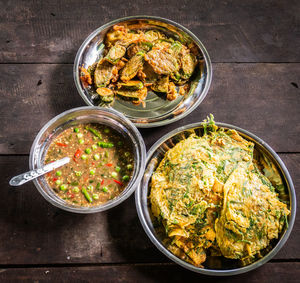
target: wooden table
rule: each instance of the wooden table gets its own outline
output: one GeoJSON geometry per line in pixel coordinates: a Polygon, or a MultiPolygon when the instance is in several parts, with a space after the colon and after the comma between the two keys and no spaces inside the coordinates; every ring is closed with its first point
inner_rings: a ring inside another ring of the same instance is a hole
{"type": "MultiPolygon", "coordinates": [[[[18,280],[25,282],[86,282],[90,281],[117,282],[196,281],[215,282],[219,279],[190,272],[174,264],[156,249],[143,231],[136,212],[133,196],[119,206],[107,212],[90,215],[75,215],[56,208],[43,199],[32,183],[16,188],[9,187],[8,182],[11,177],[28,169],[28,158],[30,147],[36,134],[49,119],[68,109],[85,105],[75,89],[72,74],[73,61],[77,50],[87,35],[100,26],[116,18],[139,14],[155,15],[169,18],[185,26],[198,36],[207,48],[213,63],[213,80],[208,95],[200,106],[189,116],[171,125],[141,131],[148,149],[160,137],[169,131],[183,125],[202,120],[208,113],[214,113],[216,120],[237,125],[252,132],[270,144],[279,154],[288,168],[293,179],[299,201],[300,167],[300,61],[299,20],[300,8],[299,1],[229,1],[167,1],[163,0],[141,1],[122,1],[118,0],[86,1],[32,1],[1,1],[0,20],[1,24],[0,41],[0,88],[1,98],[0,113],[1,121],[0,144],[1,187],[0,208],[0,282],[14,282],[18,280]]],[[[300,222],[298,216],[293,231],[285,245],[273,260],[256,270],[239,276],[221,278],[227,282],[299,282],[300,272],[300,222]]]]}

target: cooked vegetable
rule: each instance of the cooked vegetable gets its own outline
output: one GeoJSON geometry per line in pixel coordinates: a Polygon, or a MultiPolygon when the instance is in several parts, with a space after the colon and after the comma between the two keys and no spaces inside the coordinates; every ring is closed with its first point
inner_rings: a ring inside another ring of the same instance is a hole
{"type": "Polygon", "coordinates": [[[132,99],[137,99],[141,98],[145,96],[145,92],[147,95],[147,88],[145,87],[139,90],[121,90],[123,89],[116,90],[116,93],[117,95],[132,99]]]}
{"type": "Polygon", "coordinates": [[[165,93],[166,100],[174,100],[177,96],[176,86],[187,84],[189,86],[181,89],[181,95],[190,86],[190,78],[194,72],[198,60],[196,56],[199,52],[196,46],[191,44],[186,45],[185,38],[174,34],[174,38],[155,28],[151,28],[151,24],[144,25],[139,23],[135,23],[127,26],[119,25],[114,26],[108,31],[104,40],[105,44],[100,45],[99,50],[103,51],[104,56],[100,61],[95,63],[88,67],[88,70],[81,68],[80,77],[84,86],[96,91],[100,100],[99,106],[105,106],[109,103],[112,103],[116,97],[126,99],[137,105],[141,103],[145,105],[145,99],[149,90],[159,93],[165,93]]]}
{"type": "Polygon", "coordinates": [[[153,44],[150,42],[139,42],[137,43],[132,45],[128,47],[127,52],[129,58],[133,57],[135,54],[142,51],[147,52],[152,49],[153,44]]]}
{"type": "Polygon", "coordinates": [[[167,151],[163,159],[152,175],[150,197],[152,214],[157,221],[159,228],[164,231],[165,237],[163,241],[171,252],[182,259],[199,267],[206,259],[206,254],[215,251],[227,258],[251,262],[283,232],[287,224],[287,218],[290,212],[287,204],[283,202],[284,197],[276,192],[274,185],[280,184],[284,187],[280,175],[274,170],[268,170],[276,165],[269,165],[270,161],[260,162],[260,158],[256,158],[254,154],[254,144],[240,136],[235,130],[216,127],[212,116],[203,125],[203,135],[199,136],[193,133],[187,138],[180,141],[172,148],[167,151]]]}
{"type": "Polygon", "coordinates": [[[141,69],[142,69],[144,61],[144,57],[145,53],[143,52],[139,52],[136,54],[130,59],[122,70],[121,73],[121,80],[125,82],[130,80],[131,79],[136,76],[137,72],[141,69]]]}
{"type": "Polygon", "coordinates": [[[106,61],[102,60],[100,60],[99,63],[98,63],[94,73],[94,80],[96,87],[104,87],[108,85],[113,76],[114,65],[113,65],[106,61]]]}
{"type": "Polygon", "coordinates": [[[179,65],[176,58],[169,53],[168,51],[160,49],[154,49],[156,50],[152,50],[145,55],[145,59],[152,67],[157,74],[168,75],[179,70],[179,65]]]}
{"type": "Polygon", "coordinates": [[[166,93],[168,92],[169,82],[169,76],[163,76],[163,77],[156,81],[156,83],[154,83],[151,87],[152,90],[156,92],[162,93],[166,93]]]}
{"type": "Polygon", "coordinates": [[[119,44],[115,44],[115,45],[111,47],[108,53],[104,58],[106,60],[112,64],[116,64],[125,54],[126,52],[126,48],[123,46],[119,44]]]}
{"type": "Polygon", "coordinates": [[[97,88],[96,92],[101,96],[102,101],[105,102],[112,102],[114,99],[114,95],[113,90],[110,89],[105,87],[99,87],[101,88],[97,88]]]}
{"type": "Polygon", "coordinates": [[[138,90],[143,88],[144,86],[142,82],[141,81],[137,81],[131,80],[133,81],[129,81],[124,83],[122,82],[118,83],[118,88],[124,89],[127,90],[138,90]]]}
{"type": "Polygon", "coordinates": [[[182,57],[181,62],[182,78],[187,79],[189,79],[193,73],[195,69],[197,63],[197,59],[196,58],[192,53],[188,53],[182,57]]]}

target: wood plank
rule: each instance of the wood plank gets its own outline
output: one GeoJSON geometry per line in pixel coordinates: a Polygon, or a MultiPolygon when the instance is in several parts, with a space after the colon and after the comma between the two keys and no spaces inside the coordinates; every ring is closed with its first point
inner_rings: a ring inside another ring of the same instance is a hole
{"type": "Polygon", "coordinates": [[[78,267],[48,268],[12,268],[0,270],[0,278],[1,282],[14,282],[18,281],[25,282],[142,282],[146,283],[155,282],[198,282],[202,280],[206,282],[228,282],[232,283],[239,282],[262,282],[266,283],[271,282],[283,282],[287,283],[298,282],[300,274],[300,262],[292,262],[290,263],[268,263],[261,267],[253,271],[240,275],[224,277],[216,277],[199,274],[187,270],[173,264],[161,265],[141,265],[101,266],[78,267]]]}
{"type": "MultiPolygon", "coordinates": [[[[210,113],[214,113],[216,121],[221,121],[239,126],[252,132],[262,138],[277,151],[284,152],[300,152],[300,138],[298,134],[300,130],[300,101],[299,90],[290,83],[299,81],[300,64],[214,64],[213,82],[208,94],[202,104],[192,113],[178,122],[160,128],[141,130],[148,148],[163,135],[173,129],[186,124],[201,121],[210,113]]],[[[72,76],[72,66],[57,64],[6,64],[0,66],[0,71],[2,78],[0,82],[0,93],[2,100],[0,107],[0,116],[2,123],[2,131],[0,135],[0,154],[27,154],[36,135],[42,126],[49,120],[58,114],[68,109],[85,105],[75,88],[72,76]]]]}
{"type": "Polygon", "coordinates": [[[30,0],[21,2],[16,1],[4,1],[1,6],[0,17],[1,30],[0,37],[0,62],[29,62],[72,63],[75,57],[76,52],[83,41],[93,30],[110,21],[118,18],[133,15],[154,15],[168,18],[177,22],[188,28],[199,37],[207,48],[213,62],[300,62],[300,55],[298,51],[300,47],[300,37],[298,36],[297,21],[300,8],[299,1],[295,0],[283,1],[241,1],[237,0],[223,1],[212,0],[194,1],[159,0],[147,1],[143,4],[119,0],[112,1],[108,0],[98,1],[77,0],[63,1],[56,0],[50,1],[36,1],[30,0]]]}
{"type": "MultiPolygon", "coordinates": [[[[0,182],[1,191],[0,206],[0,265],[9,264],[63,264],[86,263],[145,263],[166,262],[170,261],[154,247],[143,230],[137,215],[133,196],[118,207],[106,212],[89,215],[80,215],[68,213],[54,207],[46,202],[31,183],[25,185],[20,188],[9,187],[8,182],[11,177],[28,169],[28,156],[0,156],[0,167],[2,175],[0,182]]],[[[299,260],[300,250],[299,242],[300,228],[300,217],[297,217],[293,231],[288,241],[274,259],[281,260],[299,260]]],[[[298,170],[300,163],[300,154],[280,154],[291,173],[296,189],[300,186],[300,177],[298,170]]],[[[298,208],[300,205],[300,191],[297,190],[298,208]]]]}

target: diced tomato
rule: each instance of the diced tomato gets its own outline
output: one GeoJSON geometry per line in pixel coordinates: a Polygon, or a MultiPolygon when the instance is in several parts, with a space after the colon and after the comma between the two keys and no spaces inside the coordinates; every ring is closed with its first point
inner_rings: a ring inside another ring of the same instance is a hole
{"type": "Polygon", "coordinates": [[[105,184],[104,183],[104,178],[101,182],[101,185],[105,184]]]}
{"type": "Polygon", "coordinates": [[[123,184],[123,183],[119,181],[114,179],[113,181],[118,184],[122,186],[123,184]]]}
{"type": "Polygon", "coordinates": [[[106,166],[110,167],[114,164],[110,163],[105,164],[106,166]]]}
{"type": "Polygon", "coordinates": [[[82,150],[81,149],[77,149],[77,150],[74,155],[75,158],[80,157],[80,156],[82,152],[82,150]]]}
{"type": "Polygon", "coordinates": [[[53,182],[57,181],[59,179],[55,177],[53,178],[53,182]]]}
{"type": "Polygon", "coordinates": [[[70,198],[74,198],[76,196],[72,193],[68,193],[68,195],[70,198]]]}
{"type": "Polygon", "coordinates": [[[73,159],[73,161],[77,163],[77,161],[75,157],[71,158],[73,159]]]}
{"type": "Polygon", "coordinates": [[[67,147],[67,144],[62,144],[64,143],[57,142],[56,145],[64,147],[67,147]]]}
{"type": "Polygon", "coordinates": [[[53,172],[50,172],[46,174],[49,178],[50,177],[52,173],[53,172]]]}

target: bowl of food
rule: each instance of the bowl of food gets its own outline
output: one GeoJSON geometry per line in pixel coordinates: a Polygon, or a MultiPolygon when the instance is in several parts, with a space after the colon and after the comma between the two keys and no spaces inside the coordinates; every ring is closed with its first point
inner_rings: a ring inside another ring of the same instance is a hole
{"type": "Polygon", "coordinates": [[[152,127],[164,125],[174,122],[186,116],[198,106],[206,95],[211,84],[212,68],[209,56],[204,46],[198,38],[186,28],[172,21],[163,18],[148,16],[135,16],[115,20],[100,27],[87,37],[79,49],[75,59],[73,73],[76,86],[79,93],[87,105],[107,107],[113,108],[122,113],[138,127],[152,127]]]}
{"type": "Polygon", "coordinates": [[[71,162],[34,180],[34,184],[45,199],[55,206],[68,211],[78,213],[92,213],[107,210],[119,204],[131,195],[139,183],[143,174],[146,153],[144,142],[137,128],[126,118],[115,110],[96,107],[81,107],[66,111],[50,120],[40,131],[34,141],[30,152],[29,165],[31,170],[40,168],[47,164],[65,157],[69,157],[71,162]]]}
{"type": "Polygon", "coordinates": [[[215,123],[212,116],[207,121],[183,126],[165,135],[152,146],[147,155],[145,173],[140,186],[136,191],[136,206],[141,223],[147,235],[157,248],[173,261],[190,270],[209,275],[232,275],[242,273],[257,268],[272,258],[284,244],[289,236],[293,226],[296,212],[296,200],[294,187],[290,176],[284,164],[272,148],[259,138],[245,130],[223,123],[215,123]]]}

